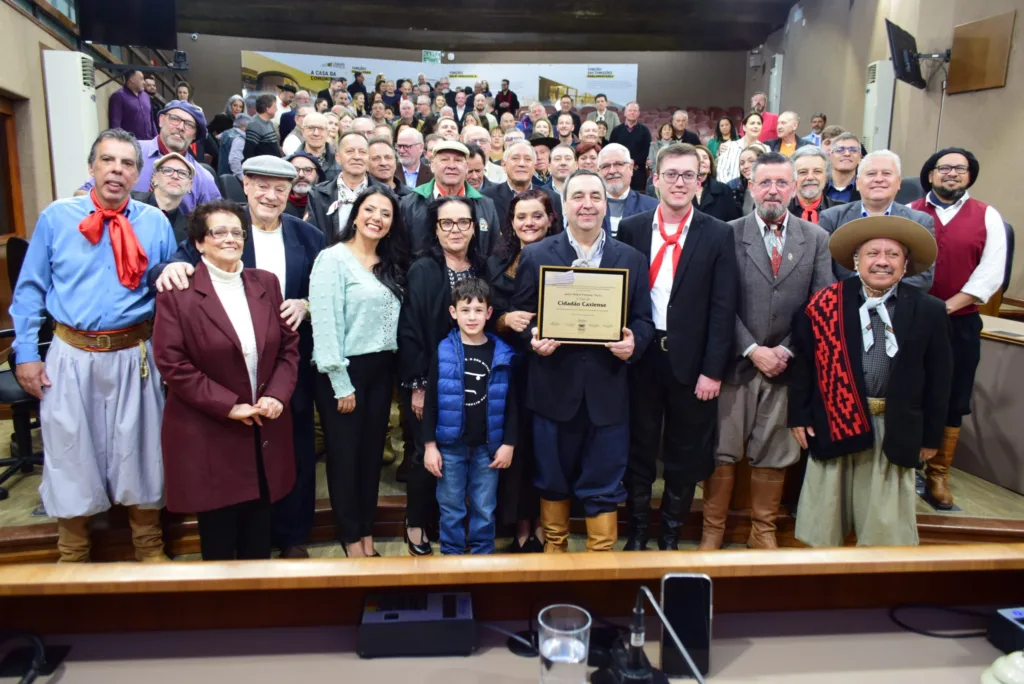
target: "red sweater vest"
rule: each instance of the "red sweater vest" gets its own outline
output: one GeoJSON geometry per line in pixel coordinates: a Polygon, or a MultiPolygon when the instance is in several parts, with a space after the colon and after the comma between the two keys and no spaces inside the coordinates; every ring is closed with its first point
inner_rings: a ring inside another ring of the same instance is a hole
{"type": "MultiPolygon", "coordinates": [[[[934,208],[923,198],[915,201],[908,206],[931,215],[935,225],[935,235],[938,247],[933,283],[930,294],[944,301],[961,291],[979,264],[987,238],[985,216],[988,205],[972,198],[968,198],[949,224],[942,224],[934,208]]],[[[968,305],[952,315],[963,315],[978,312],[978,305],[968,305]]]]}

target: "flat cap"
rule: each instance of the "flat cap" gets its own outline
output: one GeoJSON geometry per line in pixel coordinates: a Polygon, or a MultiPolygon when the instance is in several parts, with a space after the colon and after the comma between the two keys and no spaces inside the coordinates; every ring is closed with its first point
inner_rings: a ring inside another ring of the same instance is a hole
{"type": "Polygon", "coordinates": [[[242,166],[243,174],[286,179],[294,181],[297,176],[296,168],[289,162],[281,158],[271,155],[259,155],[251,158],[245,161],[242,166]]]}
{"type": "Polygon", "coordinates": [[[183,163],[189,171],[190,178],[195,176],[195,166],[184,156],[175,152],[171,152],[162,156],[154,162],[153,167],[154,170],[158,169],[169,160],[174,159],[183,163]]]}
{"type": "Polygon", "coordinates": [[[449,141],[442,141],[437,144],[434,149],[434,154],[445,151],[452,151],[460,153],[467,157],[469,156],[469,150],[463,143],[456,141],[449,141]]]}

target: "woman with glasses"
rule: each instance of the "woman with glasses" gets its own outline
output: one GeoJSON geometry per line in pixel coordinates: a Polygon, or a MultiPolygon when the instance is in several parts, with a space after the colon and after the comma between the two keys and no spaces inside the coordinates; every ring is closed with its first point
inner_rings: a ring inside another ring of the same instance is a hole
{"type": "Polygon", "coordinates": [[[373,545],[373,527],[395,375],[399,313],[406,284],[405,271],[408,264],[408,242],[396,196],[387,188],[373,184],[358,196],[337,242],[319,255],[310,274],[310,313],[313,329],[313,361],[319,373],[316,382],[316,402],[326,441],[327,483],[338,536],[347,557],[378,557],[373,545]]]}
{"type": "Polygon", "coordinates": [[[451,330],[451,289],[461,280],[485,275],[486,256],[480,248],[475,207],[474,203],[462,197],[449,196],[436,199],[428,206],[428,224],[435,229],[427,237],[426,246],[409,268],[405,298],[399,315],[398,332],[398,373],[400,396],[413,438],[414,455],[407,482],[407,500],[406,541],[410,554],[416,556],[431,555],[432,549],[425,527],[434,527],[437,519],[436,480],[423,466],[424,442],[421,425],[427,380],[432,359],[440,343],[451,330]]]}
{"type": "Polygon", "coordinates": [[[153,340],[154,360],[168,389],[162,429],[167,508],[173,512],[197,514],[203,560],[269,559],[272,541],[271,505],[292,491],[295,479],[290,400],[297,383],[299,359],[298,335],[279,314],[283,300],[279,280],[269,271],[244,268],[241,261],[246,236],[250,229],[249,217],[236,203],[222,200],[200,205],[190,217],[188,236],[201,257],[187,289],[169,288],[158,296],[153,340]]]}
{"type": "Polygon", "coordinates": [[[700,161],[699,174],[699,186],[693,202],[700,212],[726,222],[740,218],[740,211],[728,186],[715,178],[715,161],[709,149],[703,145],[697,145],[696,150],[700,161]]]}

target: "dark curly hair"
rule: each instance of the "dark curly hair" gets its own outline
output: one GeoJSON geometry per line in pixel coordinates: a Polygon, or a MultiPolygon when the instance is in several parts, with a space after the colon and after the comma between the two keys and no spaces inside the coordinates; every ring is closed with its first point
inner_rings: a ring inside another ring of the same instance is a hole
{"type": "Polygon", "coordinates": [[[355,221],[359,214],[362,204],[375,195],[382,195],[390,201],[392,208],[392,220],[389,232],[377,242],[376,253],[380,260],[371,270],[378,280],[400,299],[402,299],[406,282],[406,276],[410,261],[409,239],[404,224],[397,197],[391,189],[381,185],[370,185],[360,193],[354,203],[346,223],[332,244],[342,243],[353,239],[356,233],[355,221]]]}
{"type": "Polygon", "coordinates": [[[198,205],[189,217],[187,228],[187,238],[196,243],[200,243],[204,241],[207,235],[209,217],[216,213],[225,213],[233,215],[239,218],[242,230],[248,235],[251,231],[251,221],[243,206],[238,203],[227,200],[220,199],[198,205]]]}
{"type": "Polygon", "coordinates": [[[531,188],[523,192],[516,194],[511,202],[499,240],[492,252],[504,263],[512,263],[520,253],[522,247],[513,227],[513,221],[518,204],[523,201],[535,200],[541,202],[545,213],[549,216],[551,223],[545,237],[561,232],[562,228],[561,218],[555,213],[550,195],[540,188],[531,188]]]}
{"type": "Polygon", "coordinates": [[[418,256],[429,256],[444,269],[446,265],[443,249],[437,236],[437,226],[439,210],[445,205],[454,202],[461,203],[469,208],[473,225],[473,235],[470,240],[466,257],[474,273],[482,274],[486,265],[487,256],[481,249],[479,237],[479,222],[475,203],[463,197],[450,196],[436,198],[428,205],[428,226],[427,245],[418,256]]]}

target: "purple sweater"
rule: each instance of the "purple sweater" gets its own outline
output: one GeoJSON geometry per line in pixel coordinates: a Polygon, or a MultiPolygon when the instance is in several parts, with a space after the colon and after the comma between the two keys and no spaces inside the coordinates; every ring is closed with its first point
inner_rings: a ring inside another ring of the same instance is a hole
{"type": "Polygon", "coordinates": [[[157,133],[153,120],[151,102],[147,93],[143,92],[136,94],[125,86],[118,90],[109,97],[109,118],[110,128],[120,128],[132,133],[141,141],[155,138],[157,133]]]}

